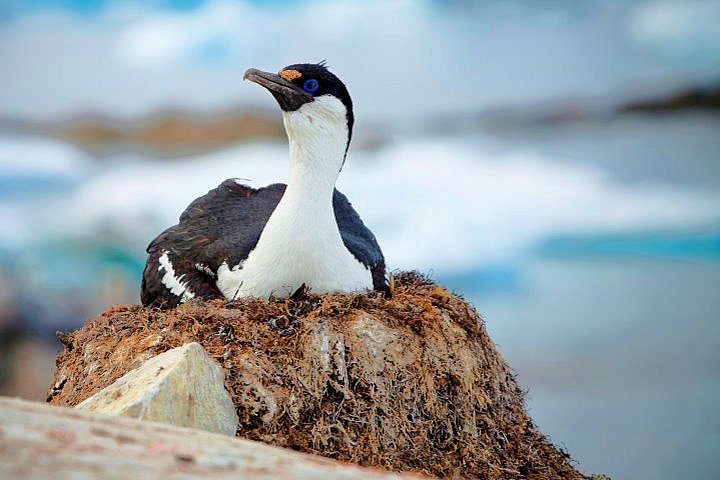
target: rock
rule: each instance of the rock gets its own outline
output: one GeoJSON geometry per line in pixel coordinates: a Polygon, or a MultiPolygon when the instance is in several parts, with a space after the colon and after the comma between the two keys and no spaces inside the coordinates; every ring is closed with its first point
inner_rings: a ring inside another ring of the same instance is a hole
{"type": "Polygon", "coordinates": [[[110,385],[79,404],[76,408],[88,411],[155,421],[235,436],[238,424],[238,418],[231,397],[224,387],[224,373],[221,367],[210,358],[199,343],[192,342],[153,357],[137,368],[127,373],[110,385]]]}
{"type": "Polygon", "coordinates": [[[307,295],[284,299],[190,302],[168,311],[129,306],[113,308],[66,338],[64,351],[57,359],[57,373],[48,396],[51,403],[73,406],[81,402],[151,356],[195,340],[226,369],[225,383],[240,419],[238,436],[363,465],[451,478],[516,479],[583,479],[566,453],[556,447],[536,428],[524,407],[524,397],[514,375],[496,349],[475,309],[461,298],[415,273],[396,275],[394,294],[389,300],[378,293],[307,295]]]}
{"type": "Polygon", "coordinates": [[[288,479],[293,480],[335,479],[340,480],[398,480],[409,477],[345,464],[320,457],[269,446],[256,442],[190,429],[120,417],[111,417],[83,411],[0,397],[0,478],[22,480],[87,480],[91,479],[114,480],[153,480],[157,479],[180,480],[233,480],[237,479],[260,480],[288,479]]]}

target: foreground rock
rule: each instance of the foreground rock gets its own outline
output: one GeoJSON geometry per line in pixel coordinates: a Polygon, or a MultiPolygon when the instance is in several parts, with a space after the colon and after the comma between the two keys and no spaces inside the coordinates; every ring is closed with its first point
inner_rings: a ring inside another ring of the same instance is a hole
{"type": "Polygon", "coordinates": [[[149,359],[140,367],[124,375],[112,384],[79,404],[76,408],[89,411],[155,421],[235,436],[238,420],[232,400],[224,386],[224,373],[221,367],[209,358],[200,344],[192,342],[149,359]]]}
{"type": "Polygon", "coordinates": [[[155,354],[197,340],[227,371],[225,382],[240,419],[239,436],[369,466],[449,477],[564,479],[582,478],[567,456],[538,431],[524,409],[522,393],[512,373],[495,348],[475,310],[463,300],[417,275],[404,273],[397,278],[394,298],[386,299],[378,294],[352,295],[338,294],[266,301],[250,300],[185,304],[174,310],[162,311],[132,307],[115,307],[73,334],[61,337],[66,349],[57,359],[56,379],[48,395],[51,403],[75,406],[155,354]]]}
{"type": "Polygon", "coordinates": [[[319,479],[357,480],[364,479],[390,480],[404,477],[345,464],[322,458],[272,447],[256,442],[189,429],[119,417],[114,417],[0,397],[0,478],[23,480],[84,480],[88,479],[117,480],[165,479],[169,480],[234,479],[270,480],[281,479],[312,480],[319,479]]]}

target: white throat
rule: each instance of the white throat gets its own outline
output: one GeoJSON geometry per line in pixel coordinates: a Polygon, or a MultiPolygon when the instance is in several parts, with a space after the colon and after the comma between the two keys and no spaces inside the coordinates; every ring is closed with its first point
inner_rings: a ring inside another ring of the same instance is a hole
{"type": "Polygon", "coordinates": [[[280,204],[285,206],[298,204],[298,208],[305,210],[319,205],[308,205],[309,201],[319,200],[326,206],[332,206],[332,194],[343,162],[349,134],[347,123],[345,106],[336,97],[325,95],[305,104],[298,110],[291,112],[283,112],[283,119],[289,142],[290,164],[290,172],[287,189],[280,204]]]}
{"type": "Polygon", "coordinates": [[[315,293],[334,291],[356,291],[373,287],[370,271],[351,255],[343,243],[334,214],[333,201],[334,188],[343,162],[349,135],[345,106],[335,96],[321,96],[292,112],[283,112],[284,125],[289,139],[290,171],[287,189],[268,221],[255,248],[241,265],[222,267],[218,273],[218,286],[227,298],[281,296],[291,294],[304,283],[315,293]]]}

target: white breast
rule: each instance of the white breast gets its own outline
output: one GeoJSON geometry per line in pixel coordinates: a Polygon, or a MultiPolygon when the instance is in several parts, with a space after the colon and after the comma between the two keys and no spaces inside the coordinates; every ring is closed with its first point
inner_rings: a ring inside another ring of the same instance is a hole
{"type": "Polygon", "coordinates": [[[267,298],[272,295],[278,297],[289,296],[304,284],[315,293],[324,293],[334,291],[354,292],[372,288],[372,273],[350,253],[343,245],[339,248],[334,242],[319,238],[308,231],[306,236],[283,236],[274,234],[263,236],[257,246],[242,264],[234,266],[222,265],[218,271],[217,285],[225,297],[229,299],[247,297],[267,298]]]}
{"type": "MultiPolygon", "coordinates": [[[[222,265],[218,271],[217,285],[225,297],[229,299],[247,297],[267,298],[272,295],[280,297],[290,295],[304,284],[316,293],[339,291],[353,292],[372,288],[372,273],[348,251],[342,241],[330,202],[329,212],[324,209],[309,209],[297,212],[292,190],[281,201],[269,220],[256,246],[242,264],[233,266],[222,265]]],[[[308,204],[315,203],[306,198],[308,204]]]]}

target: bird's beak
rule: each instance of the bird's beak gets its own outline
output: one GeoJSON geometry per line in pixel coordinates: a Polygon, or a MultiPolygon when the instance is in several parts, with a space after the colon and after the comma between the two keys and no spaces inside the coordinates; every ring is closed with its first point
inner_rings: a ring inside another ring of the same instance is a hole
{"type": "Polygon", "coordinates": [[[307,92],[276,74],[262,71],[254,68],[249,68],[244,74],[243,79],[251,81],[260,85],[269,90],[280,105],[283,110],[288,111],[294,111],[304,104],[314,100],[313,96],[307,92]]]}

